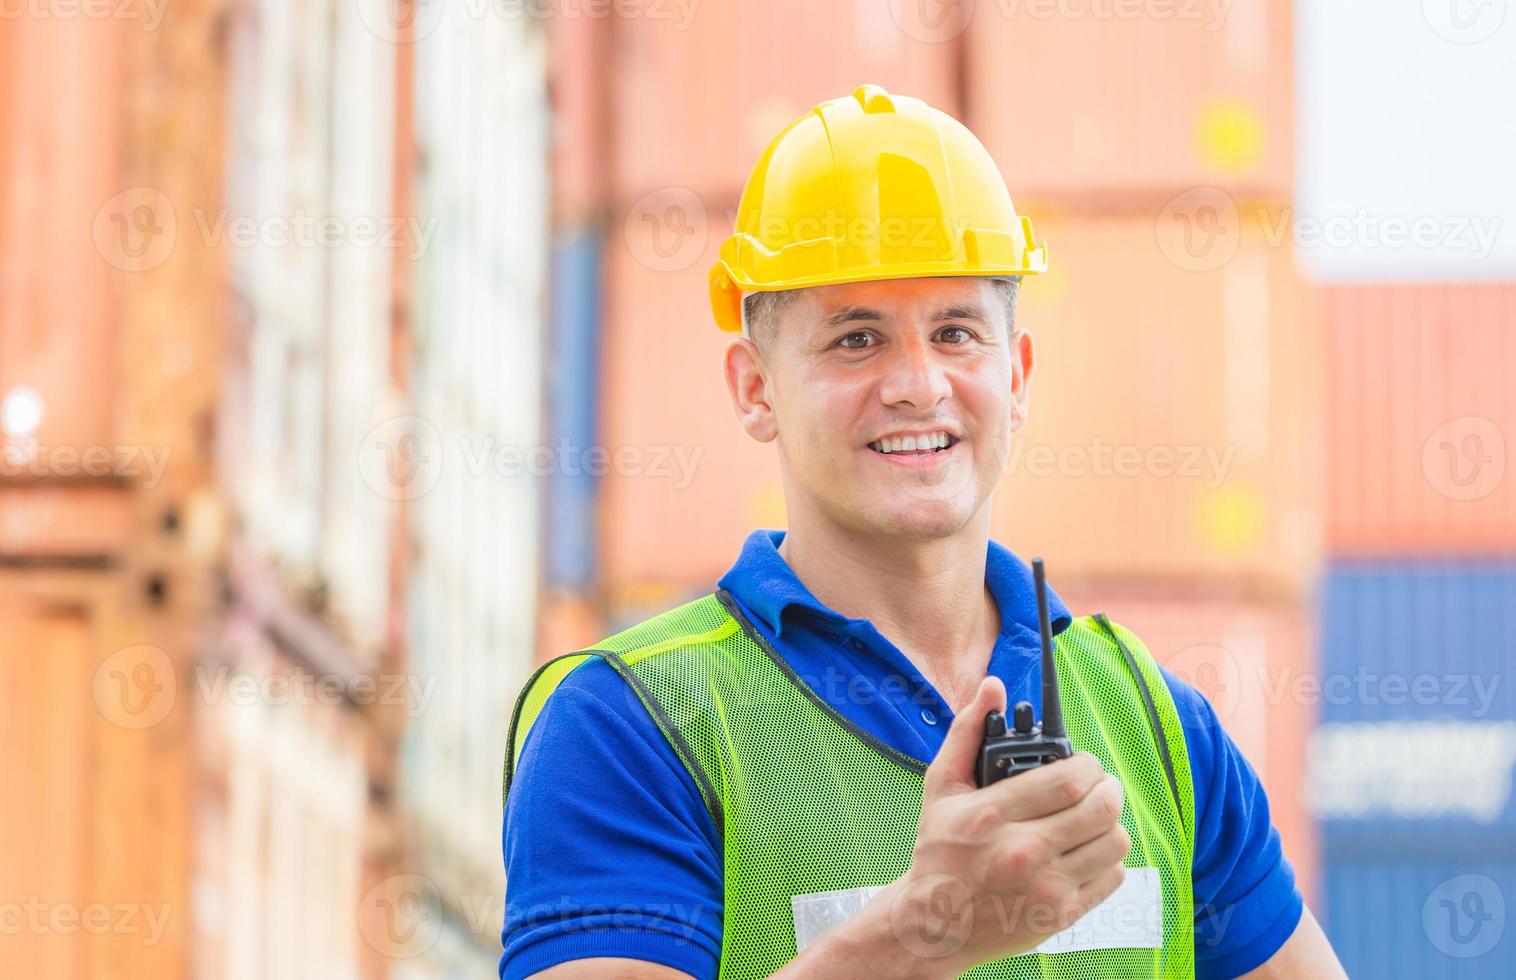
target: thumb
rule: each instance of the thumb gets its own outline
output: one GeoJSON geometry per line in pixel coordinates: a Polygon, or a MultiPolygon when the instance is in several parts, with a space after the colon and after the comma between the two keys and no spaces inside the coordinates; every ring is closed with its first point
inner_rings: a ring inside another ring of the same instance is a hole
{"type": "Polygon", "coordinates": [[[1003,683],[998,677],[988,676],[980,682],[972,699],[956,715],[940,749],[924,776],[924,795],[929,796],[976,788],[975,768],[984,737],[985,716],[992,710],[1006,711],[1007,694],[1003,683]]]}

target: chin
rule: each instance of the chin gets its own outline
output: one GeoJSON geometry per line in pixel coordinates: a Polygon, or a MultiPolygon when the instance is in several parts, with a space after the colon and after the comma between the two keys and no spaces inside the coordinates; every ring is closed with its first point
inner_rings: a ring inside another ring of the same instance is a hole
{"type": "Polygon", "coordinates": [[[908,495],[902,498],[898,496],[861,515],[864,525],[884,536],[925,540],[951,536],[961,530],[968,522],[974,511],[973,502],[954,499],[924,499],[919,496],[908,495]]]}

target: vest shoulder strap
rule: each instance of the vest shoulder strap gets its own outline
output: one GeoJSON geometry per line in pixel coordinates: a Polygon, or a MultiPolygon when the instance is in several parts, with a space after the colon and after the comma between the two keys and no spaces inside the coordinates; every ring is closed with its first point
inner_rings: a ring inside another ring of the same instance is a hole
{"type": "Polygon", "coordinates": [[[740,628],[711,593],[613,635],[586,649],[558,656],[540,666],[526,682],[515,703],[508,732],[502,783],[502,804],[508,799],[510,787],[526,738],[550,696],[570,673],[592,658],[600,658],[614,668],[633,689],[695,777],[708,806],[716,816],[720,807],[703,765],[677,728],[669,722],[658,702],[651,697],[632,667],[648,658],[684,647],[717,644],[737,633],[740,628]]]}

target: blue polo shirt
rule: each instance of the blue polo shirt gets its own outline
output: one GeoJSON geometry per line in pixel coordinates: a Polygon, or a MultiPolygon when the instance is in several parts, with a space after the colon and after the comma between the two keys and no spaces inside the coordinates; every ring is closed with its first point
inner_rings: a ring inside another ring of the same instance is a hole
{"type": "MultiPolygon", "coordinates": [[[[722,935],[723,853],[720,838],[694,782],[646,710],[617,673],[600,658],[590,658],[565,678],[534,724],[524,744],[504,814],[503,847],[508,882],[499,971],[502,978],[523,978],[570,959],[622,956],[659,963],[701,979],[717,977],[722,935]]],[[[1196,843],[1193,872],[1197,977],[1235,977],[1265,963],[1292,934],[1304,907],[1259,780],[1200,693],[1164,670],[1183,728],[1194,784],[1196,843]]],[[[926,763],[934,758],[955,715],[905,655],[867,620],[847,618],[821,605],[777,552],[783,531],[758,530],[749,536],[737,561],[719,582],[805,683],[851,722],[897,750],[926,763]]],[[[1031,568],[1003,546],[989,543],[985,581],[1000,611],[1001,627],[987,669],[1005,683],[1009,699],[1040,703],[1040,656],[1031,568]]],[[[1050,612],[1055,633],[1070,624],[1069,610],[1050,589],[1050,612]]]]}

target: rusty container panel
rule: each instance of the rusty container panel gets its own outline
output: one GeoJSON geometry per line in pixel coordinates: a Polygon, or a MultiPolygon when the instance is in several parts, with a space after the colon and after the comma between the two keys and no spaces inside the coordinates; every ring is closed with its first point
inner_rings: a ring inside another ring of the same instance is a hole
{"type": "Polygon", "coordinates": [[[170,235],[160,234],[153,190],[122,187],[123,35],[134,28],[127,21],[95,18],[7,16],[0,19],[0,91],[46,93],[47,98],[0,98],[0,341],[0,475],[17,475],[19,450],[29,447],[24,463],[51,476],[54,452],[114,445],[113,411],[118,378],[116,340],[119,318],[115,289],[172,245],[170,235]]]}
{"type": "Polygon", "coordinates": [[[1333,552],[1344,555],[1516,554],[1516,481],[1510,473],[1509,455],[1516,444],[1516,392],[1510,374],[1516,363],[1516,285],[1376,285],[1326,288],[1323,303],[1328,391],[1325,440],[1330,447],[1327,537],[1333,552]]]}
{"type": "Polygon", "coordinates": [[[714,325],[707,297],[706,274],[719,241],[720,217],[675,194],[652,199],[607,236],[601,422],[605,453],[600,512],[602,579],[613,588],[654,583],[713,583],[735,557],[747,532],[756,526],[784,527],[784,510],[774,446],[752,442],[734,418],[721,371],[722,352],[732,339],[714,325]]]}
{"type": "Polygon", "coordinates": [[[966,36],[969,69],[968,122],[995,155],[1017,200],[1038,201],[1119,194],[1165,197],[1195,187],[1213,185],[1277,199],[1289,199],[1293,148],[1292,4],[1265,0],[1163,5],[1074,5],[1029,1],[976,4],[966,36]]]}
{"type": "Polygon", "coordinates": [[[55,911],[81,917],[92,899],[91,874],[93,735],[99,721],[91,695],[93,664],[87,617],[77,611],[9,596],[0,605],[0,737],[7,748],[0,770],[0,794],[9,802],[0,809],[0,892],[12,903],[14,917],[0,936],[0,957],[9,975],[77,980],[91,975],[91,947],[76,934],[50,927],[55,911]],[[24,906],[29,898],[37,904],[31,911],[24,906]]]}
{"type": "Polygon", "coordinates": [[[1025,281],[1017,317],[1037,342],[1029,421],[1011,442],[1008,466],[995,500],[995,532],[999,539],[1050,557],[1067,576],[1155,576],[1174,581],[1202,581],[1218,575],[1247,580],[1259,594],[1301,594],[1319,562],[1322,455],[1315,298],[1296,273],[1289,249],[1272,240],[1267,221],[1232,212],[1208,233],[1192,237],[1194,216],[1164,212],[1156,218],[1076,218],[1049,216],[1040,221],[1055,257],[1049,274],[1025,281]]]}
{"type": "MultiPolygon", "coordinates": [[[[958,110],[952,43],[944,39],[951,29],[916,29],[917,0],[894,0],[890,3],[809,3],[804,0],[778,0],[763,4],[736,3],[668,5],[667,16],[623,18],[616,22],[614,116],[615,195],[624,207],[659,189],[678,186],[714,200],[737,197],[761,151],[781,129],[819,102],[846,95],[866,81],[921,99],[950,112],[958,110]]],[[[935,0],[920,1],[935,8],[935,0]]]]}

